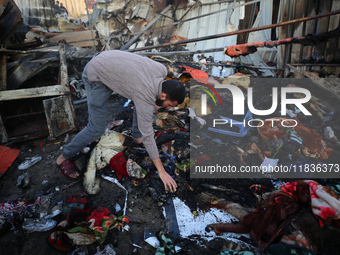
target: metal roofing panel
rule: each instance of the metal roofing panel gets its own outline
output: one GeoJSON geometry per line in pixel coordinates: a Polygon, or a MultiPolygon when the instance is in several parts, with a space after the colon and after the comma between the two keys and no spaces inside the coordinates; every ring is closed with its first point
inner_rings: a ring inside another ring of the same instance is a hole
{"type": "MultiPolygon", "coordinates": [[[[177,35],[188,38],[189,39],[234,31],[238,28],[240,10],[242,13],[242,7],[233,10],[229,10],[204,17],[187,22],[184,23],[177,28],[176,36],[177,35]]],[[[213,39],[188,44],[187,47],[190,50],[197,50],[223,47],[229,45],[235,45],[237,41],[237,36],[226,37],[213,39]]],[[[185,19],[189,19],[195,17],[222,9],[230,8],[235,4],[231,3],[217,3],[209,5],[199,6],[190,11],[186,16],[185,19]]],[[[225,55],[221,52],[209,53],[215,60],[224,61],[228,61],[232,60],[230,57],[225,55]]],[[[179,9],[176,13],[177,18],[182,17],[188,9],[179,9]]],[[[202,0],[201,3],[210,2],[210,0],[202,0]]],[[[197,53],[193,58],[197,61],[197,53]]]]}
{"type": "Polygon", "coordinates": [[[22,12],[22,16],[24,19],[24,23],[28,25],[33,27],[37,26],[46,27],[51,27],[59,25],[55,16],[54,8],[51,0],[15,0],[15,2],[21,11],[22,12]]]}

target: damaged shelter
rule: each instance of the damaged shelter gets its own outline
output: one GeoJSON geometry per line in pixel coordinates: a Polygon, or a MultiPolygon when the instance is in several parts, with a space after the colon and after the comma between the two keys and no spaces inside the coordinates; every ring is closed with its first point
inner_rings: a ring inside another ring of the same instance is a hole
{"type": "Polygon", "coordinates": [[[0,0],[0,253],[9,254],[214,254],[266,254],[338,254],[340,231],[340,139],[340,92],[338,84],[340,71],[339,39],[340,5],[339,0],[176,0],[172,1],[120,0],[91,1],[61,0],[68,14],[49,0],[0,0]],[[126,51],[146,57],[170,67],[167,78],[181,81],[186,86],[186,97],[183,103],[171,109],[160,109],[154,112],[154,136],[164,168],[178,185],[177,192],[166,192],[146,149],[132,142],[131,129],[134,103],[113,92],[109,100],[110,113],[105,120],[106,132],[97,140],[87,145],[73,160],[82,175],[79,180],[68,180],[56,166],[56,159],[74,136],[88,124],[87,99],[82,74],[83,69],[96,53],[110,50],[126,51]]]}

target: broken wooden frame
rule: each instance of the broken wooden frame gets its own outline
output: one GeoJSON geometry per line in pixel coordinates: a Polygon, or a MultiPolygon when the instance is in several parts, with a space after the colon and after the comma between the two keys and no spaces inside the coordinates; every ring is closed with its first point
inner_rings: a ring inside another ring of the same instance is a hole
{"type": "MultiPolygon", "coordinates": [[[[68,85],[68,76],[65,49],[65,44],[61,43],[59,46],[59,57],[60,61],[59,72],[59,80],[60,85],[53,85],[49,86],[14,90],[4,90],[0,91],[0,102],[11,101],[23,99],[48,98],[43,100],[42,100],[47,126],[48,132],[51,138],[57,137],[67,132],[76,130],[75,124],[76,118],[71,99],[71,94],[68,85]]],[[[0,114],[0,142],[4,144],[14,141],[21,141],[42,136],[42,134],[35,133],[29,134],[23,134],[17,137],[9,137],[8,133],[0,114]]],[[[2,78],[4,75],[3,71],[7,69],[2,68],[2,78]]],[[[2,51],[0,56],[6,56],[2,51]]],[[[2,61],[2,65],[7,64],[2,61]]],[[[7,58],[1,57],[2,60],[7,58]]],[[[23,114],[22,116],[26,115],[30,114],[23,114]]],[[[21,118],[21,115],[17,116],[21,118]]]]}

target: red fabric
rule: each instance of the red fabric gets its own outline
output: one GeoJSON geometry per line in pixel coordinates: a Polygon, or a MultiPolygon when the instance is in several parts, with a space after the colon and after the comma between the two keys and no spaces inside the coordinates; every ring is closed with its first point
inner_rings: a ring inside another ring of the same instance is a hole
{"type": "Polygon", "coordinates": [[[126,164],[127,160],[124,157],[124,153],[122,152],[120,152],[115,155],[115,156],[110,159],[110,164],[111,170],[112,170],[116,171],[118,179],[122,179],[122,176],[129,176],[128,172],[127,171],[126,164]]]}
{"type": "Polygon", "coordinates": [[[298,180],[293,186],[286,186],[288,192],[278,191],[269,196],[263,203],[250,213],[243,218],[243,224],[250,229],[250,233],[252,237],[257,243],[259,248],[264,249],[271,243],[278,240],[284,234],[283,227],[284,223],[293,215],[300,211],[304,206],[308,206],[310,202],[309,195],[309,189],[308,184],[298,180]]]}
{"type": "Polygon", "coordinates": [[[102,207],[99,207],[95,209],[88,218],[88,222],[89,221],[92,219],[94,219],[94,226],[100,226],[102,222],[103,217],[108,215],[110,212],[110,210],[106,208],[102,207]]]}
{"type": "Polygon", "coordinates": [[[67,215],[66,219],[68,223],[68,225],[73,226],[75,226],[81,223],[86,221],[90,214],[92,213],[93,209],[79,209],[75,210],[71,213],[67,215]]]}
{"type": "Polygon", "coordinates": [[[61,251],[67,251],[71,249],[73,245],[71,241],[67,236],[66,234],[65,234],[61,231],[55,231],[57,232],[53,232],[48,238],[48,241],[50,245],[57,249],[61,251]]]}
{"type": "Polygon", "coordinates": [[[84,206],[87,202],[87,198],[74,198],[70,197],[72,198],[68,198],[65,203],[71,203],[84,204],[84,206]]]}
{"type": "Polygon", "coordinates": [[[326,225],[330,225],[333,224],[337,225],[340,220],[340,199],[338,195],[329,187],[321,185],[317,182],[312,180],[307,180],[304,182],[308,183],[310,192],[311,206],[314,215],[319,221],[319,225],[322,227],[326,225]]]}
{"type": "Polygon", "coordinates": [[[12,149],[11,148],[0,145],[0,176],[6,172],[8,168],[12,165],[13,161],[16,159],[20,152],[20,150],[12,149]]]}

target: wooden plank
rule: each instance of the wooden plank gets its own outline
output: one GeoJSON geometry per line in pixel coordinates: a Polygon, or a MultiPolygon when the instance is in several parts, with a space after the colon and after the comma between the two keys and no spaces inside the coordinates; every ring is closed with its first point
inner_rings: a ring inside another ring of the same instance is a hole
{"type": "MultiPolygon", "coordinates": [[[[308,17],[316,15],[317,9],[317,3],[320,1],[307,1],[308,3],[306,10],[305,18],[306,17],[308,17]]],[[[316,20],[310,20],[305,23],[305,28],[304,35],[313,34],[315,34],[315,28],[316,20]]],[[[312,53],[312,46],[304,46],[302,50],[302,59],[308,61],[311,59],[312,53]]]]}
{"type": "MultiPolygon", "coordinates": [[[[57,43],[60,41],[65,40],[65,42],[75,46],[82,47],[93,47],[93,43],[91,31],[89,30],[84,31],[66,32],[65,32],[58,35],[49,39],[49,42],[52,43],[57,43]],[[77,42],[76,42],[74,42],[76,38],[77,42]],[[80,42],[78,42],[78,41],[82,41],[80,42]]],[[[95,39],[95,43],[96,47],[98,45],[98,41],[96,40],[95,39]]]]}
{"type": "Polygon", "coordinates": [[[59,96],[65,94],[65,91],[61,85],[55,85],[51,86],[41,87],[25,89],[12,90],[4,91],[0,91],[0,101],[5,101],[21,99],[30,98],[42,97],[55,96],[59,96]]]}
{"type": "Polygon", "coordinates": [[[72,104],[71,95],[68,83],[68,73],[66,55],[66,47],[65,43],[61,43],[59,49],[60,66],[59,73],[60,83],[61,88],[64,92],[64,96],[46,100],[43,101],[49,132],[51,137],[56,137],[67,132],[75,129],[75,123],[76,117],[74,109],[72,104]]]}
{"type": "MultiPolygon", "coordinates": [[[[301,55],[302,45],[300,44],[292,44],[291,47],[291,56],[290,63],[297,63],[301,62],[301,55]]],[[[298,0],[300,1],[296,1],[296,7],[295,12],[294,19],[304,17],[305,10],[307,3],[307,1],[305,0],[298,0]]],[[[293,28],[293,37],[299,37],[303,36],[303,29],[304,23],[297,23],[299,24],[294,24],[293,28]]]]}
{"type": "MultiPolygon", "coordinates": [[[[326,43],[326,47],[325,51],[324,58],[327,62],[329,62],[335,59],[339,59],[340,55],[340,53],[338,53],[338,50],[339,38],[330,38],[326,43]]],[[[330,16],[328,31],[334,30],[335,29],[339,26],[340,22],[340,15],[330,16]]],[[[340,9],[340,0],[333,0],[331,10],[336,10],[340,9]]]]}
{"type": "MultiPolygon", "coordinates": [[[[323,58],[326,45],[326,43],[324,42],[313,46],[312,56],[315,61],[319,61],[323,58]]],[[[324,17],[326,18],[319,19],[317,22],[316,29],[316,33],[318,34],[323,32],[327,32],[328,30],[329,21],[329,17],[324,17]]],[[[319,9],[318,14],[322,14],[330,12],[332,1],[321,1],[319,9]]]]}
{"type": "MultiPolygon", "coordinates": [[[[254,20],[254,15],[256,4],[251,4],[253,5],[249,5],[245,6],[245,15],[244,19],[239,20],[239,25],[238,30],[246,29],[252,27],[254,20]]],[[[247,35],[249,34],[241,34],[237,36],[237,44],[242,44],[246,43],[247,35]]],[[[251,0],[247,0],[244,2],[248,2],[251,0]]]]}
{"type": "Polygon", "coordinates": [[[46,118],[49,131],[49,135],[52,137],[57,137],[65,133],[76,129],[75,125],[74,112],[72,104],[69,96],[59,96],[61,97],[56,97],[49,99],[43,100],[46,118]]]}
{"type": "Polygon", "coordinates": [[[66,58],[66,52],[65,45],[63,42],[61,45],[60,43],[59,52],[60,63],[59,74],[60,82],[59,82],[64,90],[67,92],[69,92],[68,81],[68,72],[66,58]]]}

